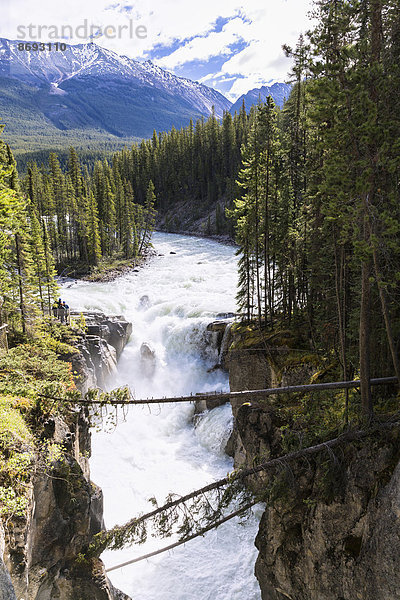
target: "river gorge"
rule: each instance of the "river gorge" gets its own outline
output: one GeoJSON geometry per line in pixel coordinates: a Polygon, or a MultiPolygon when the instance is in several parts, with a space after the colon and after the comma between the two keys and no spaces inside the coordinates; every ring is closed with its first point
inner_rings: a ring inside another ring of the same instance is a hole
{"type": "MultiPolygon", "coordinates": [[[[62,449],[62,457],[53,459],[50,472],[37,454],[26,513],[0,532],[0,598],[22,600],[237,600],[400,600],[398,581],[399,548],[400,432],[397,421],[388,421],[366,431],[352,429],[335,439],[322,438],[301,419],[311,415],[297,405],[258,393],[230,397],[230,403],[199,413],[205,403],[210,409],[216,401],[130,406],[116,421],[88,419],[87,409],[64,407],[63,413],[40,412],[42,446],[62,449]],[[101,554],[102,562],[91,545],[98,532],[126,522],[161,505],[171,493],[179,497],[225,477],[234,468],[244,467],[249,487],[266,503],[255,506],[250,517],[236,518],[180,547],[133,564],[133,560],[175,543],[177,538],[160,539],[150,533],[146,544],[101,554]],[[314,434],[310,441],[300,439],[303,434],[314,434]]],[[[74,312],[74,346],[64,345],[51,368],[56,369],[60,358],[83,392],[94,386],[109,390],[128,385],[136,398],[188,395],[215,390],[237,392],[308,383],[324,372],[307,347],[293,357],[290,338],[274,333],[261,340],[243,322],[227,328],[227,313],[235,312],[236,259],[233,247],[204,239],[157,233],[154,237],[155,256],[143,267],[106,284],[64,279],[61,293],[74,312]]],[[[336,398],[328,396],[323,415],[336,398]]]]}
{"type": "MultiPolygon", "coordinates": [[[[211,369],[218,361],[217,349],[210,345],[206,328],[220,313],[235,312],[237,261],[234,248],[211,240],[155,232],[153,239],[156,256],[143,268],[108,283],[70,282],[63,285],[63,296],[74,311],[101,311],[107,314],[120,314],[133,323],[133,333],[121,356],[116,372],[107,380],[108,389],[128,384],[136,398],[176,396],[209,391],[230,389],[226,372],[211,369]],[[152,350],[150,365],[141,356],[142,343],[152,350]]],[[[221,477],[232,469],[233,461],[223,452],[232,429],[233,417],[229,403],[205,413],[193,424],[193,404],[156,407],[130,407],[126,420],[111,431],[92,431],[91,479],[103,489],[105,525],[109,528],[150,509],[149,498],[154,496],[161,505],[169,492],[183,494],[221,477]]],[[[237,519],[169,553],[109,573],[113,584],[133,598],[143,600],[192,599],[257,600],[262,597],[253,571],[257,553],[254,543],[262,510],[256,508],[253,515],[242,522],[237,519]]],[[[106,552],[102,557],[108,568],[164,546],[172,541],[150,538],[146,544],[115,552],[106,552]]]]}

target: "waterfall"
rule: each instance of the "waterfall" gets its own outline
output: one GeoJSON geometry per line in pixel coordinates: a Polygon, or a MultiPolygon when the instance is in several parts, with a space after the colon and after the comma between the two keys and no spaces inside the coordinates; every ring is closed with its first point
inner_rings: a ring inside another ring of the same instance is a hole
{"type": "MultiPolygon", "coordinates": [[[[207,326],[220,313],[235,312],[237,262],[234,248],[205,239],[157,233],[153,240],[157,255],[146,267],[110,283],[77,282],[62,291],[73,310],[100,310],[109,314],[122,314],[134,324],[132,336],[119,361],[117,372],[108,386],[129,385],[137,398],[183,395],[214,390],[228,391],[228,376],[221,370],[207,372],[218,360],[217,348],[212,345],[207,326]]],[[[92,479],[103,488],[105,500],[105,521],[108,528],[149,510],[149,498],[154,496],[161,505],[169,492],[184,494],[223,476],[232,469],[232,461],[223,451],[232,427],[232,415],[229,404],[202,414],[193,427],[193,405],[178,405],[158,407],[131,407],[126,422],[119,424],[113,433],[93,432],[92,479]]],[[[244,521],[234,520],[172,552],[110,573],[113,583],[134,598],[142,600],[215,600],[259,600],[261,596],[253,573],[256,554],[254,543],[260,515],[256,513],[244,521]]],[[[104,553],[105,566],[112,566],[169,544],[171,540],[151,538],[144,546],[135,546],[121,551],[104,553]]]]}

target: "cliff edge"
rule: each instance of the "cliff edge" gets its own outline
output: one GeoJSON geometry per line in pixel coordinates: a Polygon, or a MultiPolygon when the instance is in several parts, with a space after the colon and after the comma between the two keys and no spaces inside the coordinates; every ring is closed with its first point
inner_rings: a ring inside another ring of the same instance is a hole
{"type": "MultiPolygon", "coordinates": [[[[64,412],[55,413],[49,404],[37,405],[42,407],[32,410],[36,431],[40,436],[40,452],[27,448],[31,454],[31,476],[25,478],[26,504],[24,509],[3,520],[4,528],[0,531],[1,555],[5,559],[0,562],[0,598],[7,600],[96,600],[129,600],[128,596],[115,589],[107,578],[102,561],[98,558],[83,560],[83,551],[94,535],[104,528],[102,490],[90,480],[89,460],[91,452],[91,433],[87,409],[72,408],[64,412]]],[[[74,350],[68,345],[69,351],[57,356],[69,364],[67,372],[73,373],[78,388],[83,392],[94,386],[104,386],[106,379],[115,369],[117,360],[129,338],[133,326],[122,317],[107,317],[99,313],[88,313],[83,315],[85,326],[73,339],[74,350]]]]}

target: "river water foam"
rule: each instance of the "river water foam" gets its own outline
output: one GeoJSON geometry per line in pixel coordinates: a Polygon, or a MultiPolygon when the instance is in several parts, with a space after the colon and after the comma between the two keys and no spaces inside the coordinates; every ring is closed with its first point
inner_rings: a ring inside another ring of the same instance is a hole
{"type": "MultiPolygon", "coordinates": [[[[170,234],[155,233],[153,241],[158,256],[137,273],[132,273],[111,283],[77,283],[64,286],[63,295],[73,310],[99,310],[109,314],[122,314],[133,323],[133,334],[121,357],[115,379],[109,386],[129,385],[137,397],[174,396],[213,390],[229,390],[227,375],[219,371],[207,372],[217,359],[216,353],[207,343],[205,328],[220,312],[235,312],[236,276],[237,262],[233,248],[213,241],[170,234]],[[140,347],[145,341],[155,352],[154,372],[144,369],[140,359],[140,347]]],[[[140,513],[152,510],[148,499],[154,496],[161,505],[169,492],[184,494],[223,476],[232,469],[232,460],[224,454],[224,447],[232,426],[232,413],[228,404],[203,414],[194,428],[192,423],[193,405],[179,404],[153,408],[131,407],[126,422],[119,424],[113,433],[93,432],[91,468],[92,479],[103,488],[106,527],[121,524],[140,513]]],[[[260,600],[261,594],[253,573],[256,554],[254,543],[260,513],[256,513],[241,523],[237,518],[206,535],[170,552],[110,573],[113,584],[137,600],[260,600]]],[[[110,567],[170,544],[172,539],[161,540],[151,537],[145,545],[102,554],[106,565],[110,567]]]]}

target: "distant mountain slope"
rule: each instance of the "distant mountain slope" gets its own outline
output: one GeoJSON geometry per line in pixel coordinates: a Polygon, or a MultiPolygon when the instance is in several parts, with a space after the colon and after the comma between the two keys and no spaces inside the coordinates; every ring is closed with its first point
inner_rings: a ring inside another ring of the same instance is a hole
{"type": "Polygon", "coordinates": [[[169,130],[172,126],[179,127],[187,124],[190,120],[209,115],[214,105],[216,115],[221,116],[232,104],[220,93],[203,85],[167,72],[148,61],[142,63],[100,47],[93,43],[74,45],[67,45],[65,52],[52,50],[26,52],[18,50],[18,42],[0,38],[0,119],[6,126],[5,138],[18,138],[18,143],[31,143],[30,150],[38,148],[38,128],[41,132],[40,143],[43,148],[43,137],[54,137],[61,140],[82,134],[97,137],[105,134],[119,138],[149,137],[153,130],[169,130]]]}
{"type": "Polygon", "coordinates": [[[244,99],[246,110],[248,113],[252,105],[258,103],[260,97],[263,102],[268,96],[272,97],[276,105],[282,108],[284,103],[288,98],[290,94],[292,86],[286,83],[275,83],[271,86],[263,86],[260,88],[255,88],[239,97],[235,103],[231,106],[230,111],[233,115],[235,111],[239,112],[244,99]]]}

